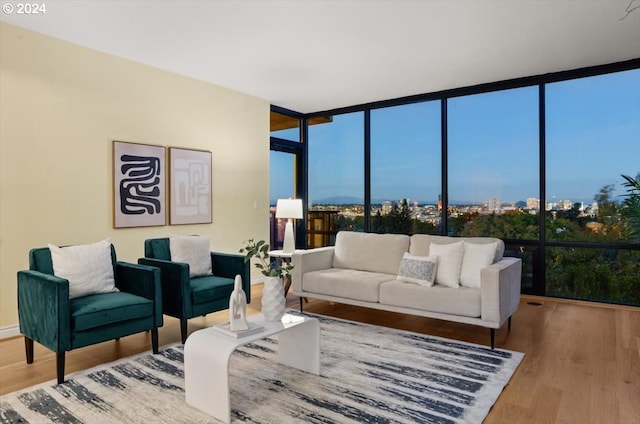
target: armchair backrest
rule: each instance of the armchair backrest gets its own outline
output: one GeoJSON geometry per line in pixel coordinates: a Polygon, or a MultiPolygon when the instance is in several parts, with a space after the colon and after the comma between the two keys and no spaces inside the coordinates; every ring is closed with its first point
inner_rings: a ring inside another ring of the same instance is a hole
{"type": "MultiPolygon", "coordinates": [[[[50,249],[47,247],[41,247],[29,250],[29,269],[41,272],[50,275],[54,275],[53,267],[50,249]]],[[[115,265],[117,260],[115,250],[113,244],[111,244],[111,253],[112,265],[114,268],[114,275],[115,273],[115,265]]]]}
{"type": "Polygon", "coordinates": [[[169,237],[162,238],[148,239],[144,242],[145,257],[155,259],[171,261],[169,237]]]}

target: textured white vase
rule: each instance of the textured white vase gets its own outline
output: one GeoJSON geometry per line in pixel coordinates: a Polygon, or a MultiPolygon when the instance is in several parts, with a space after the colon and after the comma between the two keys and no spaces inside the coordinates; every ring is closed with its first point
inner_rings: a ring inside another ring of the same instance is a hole
{"type": "Polygon", "coordinates": [[[283,285],[281,279],[278,277],[265,277],[262,299],[262,313],[266,321],[280,321],[285,312],[285,301],[283,285]]]}

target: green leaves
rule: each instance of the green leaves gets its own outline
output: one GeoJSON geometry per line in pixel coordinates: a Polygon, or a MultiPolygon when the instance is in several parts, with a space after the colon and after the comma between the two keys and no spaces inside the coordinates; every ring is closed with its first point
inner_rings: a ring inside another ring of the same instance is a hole
{"type": "Polygon", "coordinates": [[[625,180],[624,186],[627,188],[621,211],[621,215],[627,219],[630,226],[630,235],[631,241],[640,242],[640,174],[638,174],[635,179],[626,175],[621,175],[625,180]]]}
{"type": "Polygon", "coordinates": [[[291,275],[291,271],[294,266],[290,263],[284,262],[279,266],[276,261],[272,261],[269,255],[270,247],[264,240],[254,241],[254,239],[250,239],[244,242],[244,247],[239,250],[239,252],[245,255],[244,261],[247,262],[254,258],[258,261],[255,264],[256,268],[260,270],[263,275],[274,277],[286,277],[291,275]]]}

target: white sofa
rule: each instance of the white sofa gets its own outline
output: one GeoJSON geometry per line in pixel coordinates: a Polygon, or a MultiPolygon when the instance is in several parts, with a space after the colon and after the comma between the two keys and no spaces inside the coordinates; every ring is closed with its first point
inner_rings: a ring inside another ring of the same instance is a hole
{"type": "Polygon", "coordinates": [[[292,292],[300,298],[300,308],[302,312],[302,298],[312,298],[482,326],[491,329],[491,347],[494,347],[495,329],[499,328],[508,320],[511,328],[511,316],[519,307],[522,263],[519,258],[503,257],[504,243],[501,239],[486,237],[452,237],[418,234],[411,236],[395,234],[376,234],[343,231],[337,234],[335,246],[295,251],[292,256],[294,267],[292,274],[292,292]],[[407,268],[411,277],[415,277],[407,266],[417,259],[419,264],[427,263],[419,269],[430,269],[417,279],[407,278],[407,268]],[[435,274],[431,274],[430,262],[435,265],[435,274]],[[436,281],[432,286],[429,279],[436,281]]]}

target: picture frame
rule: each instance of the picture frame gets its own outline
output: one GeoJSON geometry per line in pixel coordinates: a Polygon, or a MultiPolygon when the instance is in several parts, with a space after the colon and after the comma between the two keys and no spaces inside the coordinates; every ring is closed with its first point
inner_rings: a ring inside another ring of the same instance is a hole
{"type": "Polygon", "coordinates": [[[169,196],[170,200],[169,215],[170,225],[197,224],[212,223],[212,155],[210,151],[170,147],[168,151],[169,161],[169,196]]]}
{"type": "Polygon", "coordinates": [[[161,226],[166,225],[167,210],[166,205],[166,150],[164,146],[152,145],[113,140],[113,228],[121,228],[155,226],[161,226]]]}

